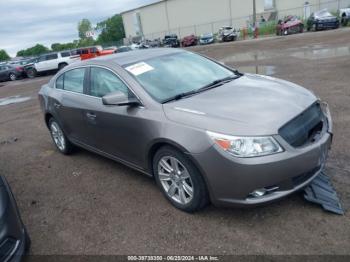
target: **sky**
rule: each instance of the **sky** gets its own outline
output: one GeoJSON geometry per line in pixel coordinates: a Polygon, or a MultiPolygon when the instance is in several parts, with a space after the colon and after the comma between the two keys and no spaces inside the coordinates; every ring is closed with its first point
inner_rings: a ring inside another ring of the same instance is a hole
{"type": "Polygon", "coordinates": [[[0,0],[0,49],[3,49],[12,56],[16,55],[17,51],[33,46],[38,43],[42,44],[48,47],[53,43],[62,42],[60,43],[70,42],[78,37],[77,25],[80,20],[87,17],[94,25],[99,22],[115,14],[153,2],[156,0],[60,0],[0,0]]]}

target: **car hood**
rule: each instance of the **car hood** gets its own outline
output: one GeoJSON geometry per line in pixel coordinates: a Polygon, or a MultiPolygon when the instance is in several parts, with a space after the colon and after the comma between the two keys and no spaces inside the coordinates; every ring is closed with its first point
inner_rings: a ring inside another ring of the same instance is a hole
{"type": "Polygon", "coordinates": [[[225,134],[238,135],[270,135],[277,134],[280,127],[281,127],[314,103],[317,99],[311,92],[295,84],[282,80],[270,77],[258,75],[247,74],[226,84],[199,94],[173,102],[165,103],[163,107],[166,117],[172,121],[193,127],[225,134]]]}

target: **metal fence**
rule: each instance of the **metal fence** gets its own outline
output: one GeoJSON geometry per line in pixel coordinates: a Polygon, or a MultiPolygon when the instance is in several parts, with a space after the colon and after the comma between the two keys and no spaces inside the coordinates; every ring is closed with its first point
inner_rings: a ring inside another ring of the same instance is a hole
{"type": "MultiPolygon", "coordinates": [[[[246,29],[249,31],[252,27],[253,15],[225,19],[217,21],[213,21],[209,23],[192,25],[192,26],[173,28],[168,31],[164,31],[147,34],[145,34],[143,38],[152,40],[154,39],[163,38],[167,34],[177,34],[181,38],[193,34],[198,36],[207,33],[211,33],[215,34],[219,31],[220,27],[227,26],[231,26],[237,29],[246,29]]],[[[318,4],[310,4],[307,6],[303,5],[295,8],[287,9],[278,9],[278,3],[276,3],[276,9],[262,12],[257,14],[257,21],[260,21],[262,16],[269,22],[265,24],[273,23],[273,22],[277,23],[278,20],[283,18],[289,15],[294,15],[298,16],[303,19],[307,19],[310,14],[317,11],[324,9],[328,9],[331,13],[337,13],[340,8],[345,8],[350,7],[350,0],[319,0],[318,4]]],[[[264,23],[260,23],[259,22],[260,26],[264,26],[264,23]]],[[[131,42],[131,39],[127,39],[127,41],[131,42]]]]}

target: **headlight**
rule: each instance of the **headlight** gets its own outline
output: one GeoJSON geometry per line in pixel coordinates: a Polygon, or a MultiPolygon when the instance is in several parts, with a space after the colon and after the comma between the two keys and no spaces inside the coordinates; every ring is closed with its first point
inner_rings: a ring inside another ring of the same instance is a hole
{"type": "Polygon", "coordinates": [[[237,157],[241,157],[241,158],[262,156],[274,154],[276,153],[283,152],[283,149],[274,138],[270,136],[256,137],[248,137],[230,136],[207,131],[207,133],[212,140],[222,149],[227,152],[237,157]]]}

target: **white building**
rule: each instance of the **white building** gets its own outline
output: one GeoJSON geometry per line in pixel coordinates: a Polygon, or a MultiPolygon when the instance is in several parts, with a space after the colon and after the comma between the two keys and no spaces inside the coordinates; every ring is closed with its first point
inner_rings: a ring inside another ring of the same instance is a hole
{"type": "MultiPolygon", "coordinates": [[[[217,32],[220,27],[230,25],[236,28],[241,28],[246,27],[252,23],[253,5],[253,0],[159,0],[150,4],[142,6],[138,8],[122,12],[123,21],[126,35],[127,38],[138,36],[143,36],[148,39],[162,38],[167,33],[175,33],[181,37],[192,34],[198,35],[210,32],[217,32]]],[[[281,18],[287,15],[297,15],[302,17],[307,14],[327,7],[331,12],[350,5],[350,0],[256,0],[257,21],[263,15],[265,19],[272,18],[274,19],[281,18]]]]}

